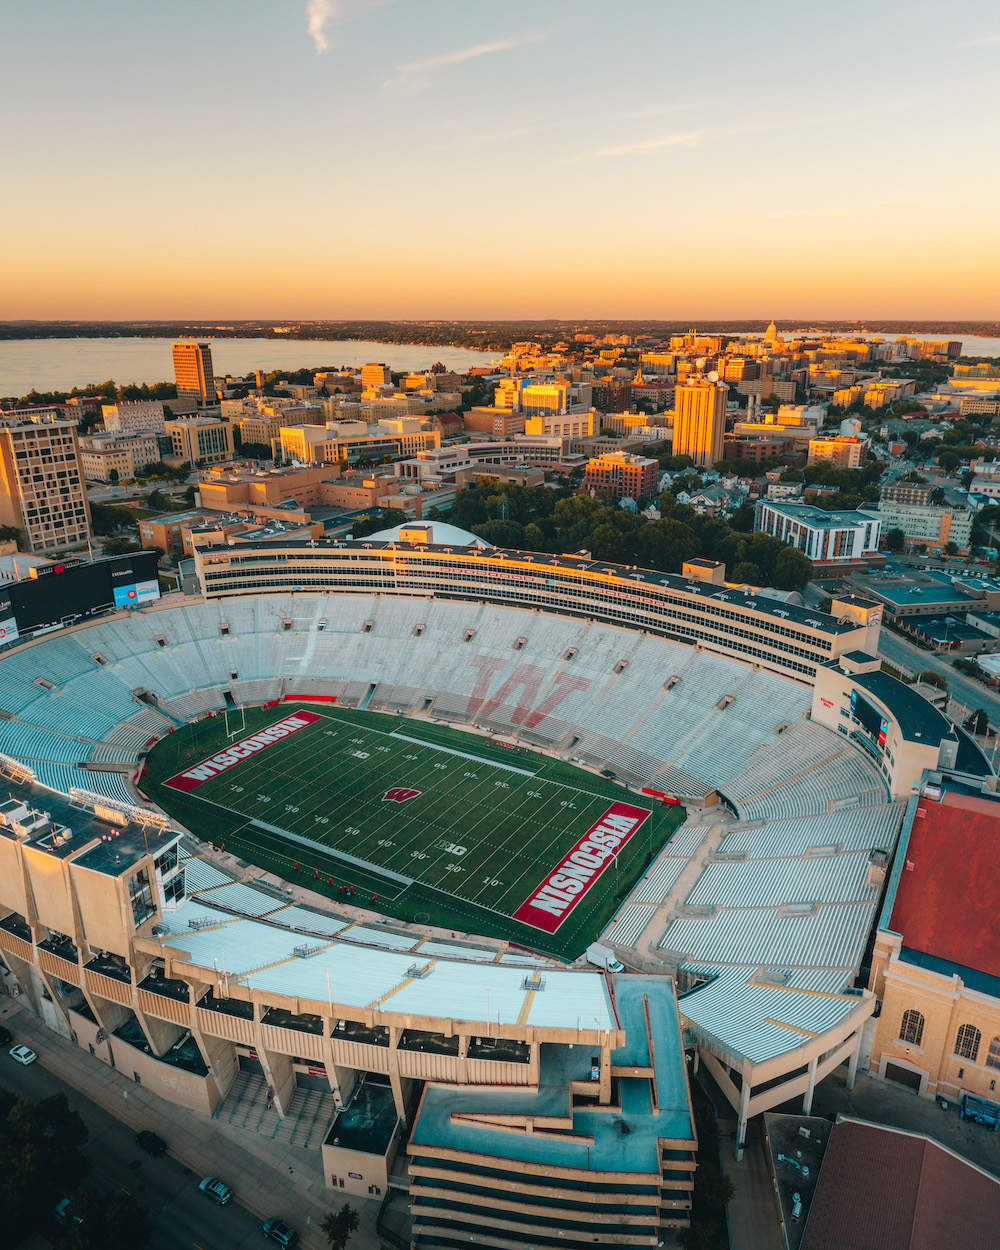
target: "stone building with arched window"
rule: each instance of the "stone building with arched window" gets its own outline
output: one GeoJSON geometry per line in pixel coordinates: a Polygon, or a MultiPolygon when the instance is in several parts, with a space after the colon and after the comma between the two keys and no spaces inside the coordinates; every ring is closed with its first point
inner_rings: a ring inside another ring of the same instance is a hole
{"type": "Polygon", "coordinates": [[[910,1086],[922,1095],[957,1099],[968,1092],[1000,1103],[1000,947],[997,943],[996,901],[1000,884],[1000,797],[989,791],[978,794],[929,785],[910,804],[876,933],[869,984],[880,1003],[869,1064],[874,1075],[910,1086]]]}

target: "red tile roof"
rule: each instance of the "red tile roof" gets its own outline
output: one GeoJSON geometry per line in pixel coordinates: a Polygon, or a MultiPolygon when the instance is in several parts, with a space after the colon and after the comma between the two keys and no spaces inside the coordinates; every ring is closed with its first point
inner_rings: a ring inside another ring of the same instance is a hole
{"type": "Polygon", "coordinates": [[[903,945],[930,955],[1000,977],[1000,946],[996,941],[996,900],[1000,892],[1000,802],[946,792],[939,803],[922,797],[914,821],[893,908],[890,928],[903,936],[903,945]]]}
{"type": "Polygon", "coordinates": [[[807,1218],[800,1250],[941,1250],[950,1246],[963,1250],[995,1250],[1000,1222],[1000,1182],[929,1139],[882,1126],[847,1120],[834,1125],[807,1218]]]}

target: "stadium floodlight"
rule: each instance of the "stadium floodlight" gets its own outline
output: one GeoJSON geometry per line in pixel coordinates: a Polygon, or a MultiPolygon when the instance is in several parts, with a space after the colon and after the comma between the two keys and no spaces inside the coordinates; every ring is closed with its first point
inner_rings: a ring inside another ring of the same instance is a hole
{"type": "Polygon", "coordinates": [[[103,819],[109,820],[115,823],[136,823],[142,825],[150,825],[165,831],[170,828],[170,818],[165,814],[82,789],[74,787],[69,790],[70,803],[74,808],[90,810],[103,819]]]}
{"type": "Polygon", "coordinates": [[[17,760],[5,754],[0,754],[0,771],[9,776],[13,780],[21,782],[32,783],[36,782],[36,774],[31,768],[17,760]]]}

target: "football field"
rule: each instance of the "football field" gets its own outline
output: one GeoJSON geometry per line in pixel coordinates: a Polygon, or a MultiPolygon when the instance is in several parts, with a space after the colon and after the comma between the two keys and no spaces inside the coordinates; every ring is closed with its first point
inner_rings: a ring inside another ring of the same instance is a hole
{"type": "Polygon", "coordinates": [[[221,715],[177,731],[155,747],[148,760],[144,789],[197,835],[283,876],[342,900],[341,886],[354,886],[354,902],[406,920],[489,934],[562,956],[575,957],[597,935],[635,879],[684,817],[684,812],[560,761],[426,722],[330,706],[285,704],[247,714],[246,728],[228,740],[221,715]]]}

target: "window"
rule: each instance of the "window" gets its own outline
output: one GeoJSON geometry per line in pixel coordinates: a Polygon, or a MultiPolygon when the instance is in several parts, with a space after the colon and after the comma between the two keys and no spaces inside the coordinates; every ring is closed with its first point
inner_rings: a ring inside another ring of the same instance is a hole
{"type": "Polygon", "coordinates": [[[994,1037],[990,1043],[989,1050],[986,1060],[986,1066],[993,1068],[1000,1068],[1000,1037],[994,1037]]]}
{"type": "Polygon", "coordinates": [[[911,1009],[903,1013],[899,1036],[902,1041],[914,1045],[920,1046],[925,1021],[924,1016],[918,1011],[911,1009]]]}
{"type": "Polygon", "coordinates": [[[954,1053],[959,1056],[974,1061],[976,1060],[981,1040],[981,1033],[974,1025],[964,1024],[959,1028],[954,1053]]]}

